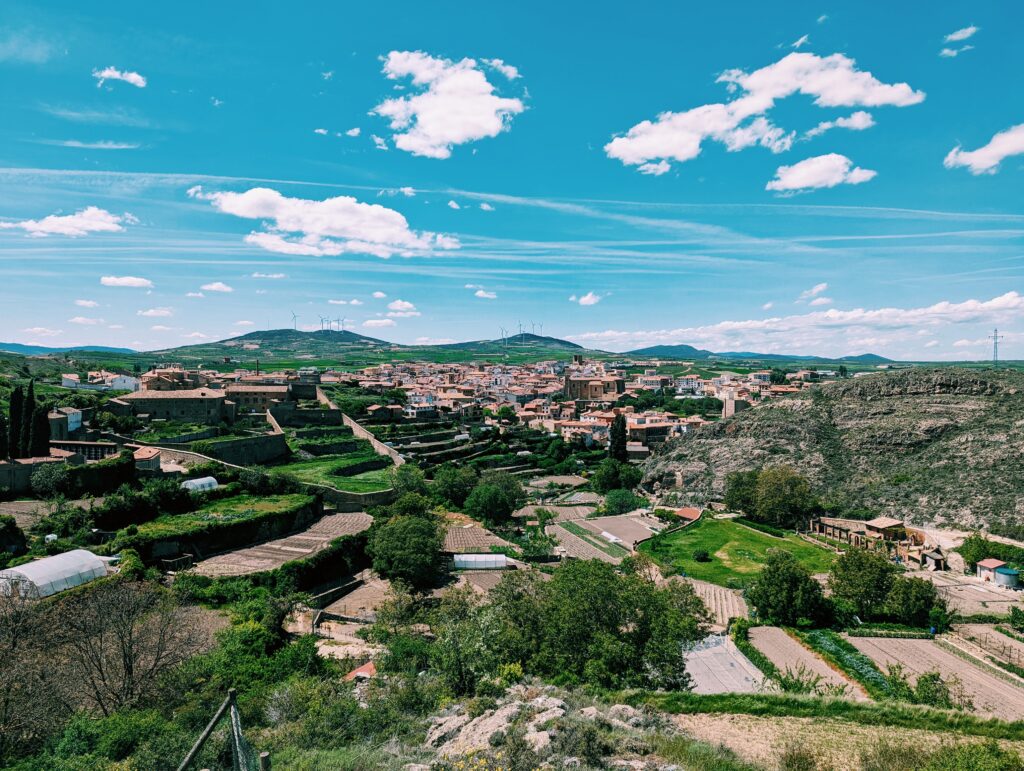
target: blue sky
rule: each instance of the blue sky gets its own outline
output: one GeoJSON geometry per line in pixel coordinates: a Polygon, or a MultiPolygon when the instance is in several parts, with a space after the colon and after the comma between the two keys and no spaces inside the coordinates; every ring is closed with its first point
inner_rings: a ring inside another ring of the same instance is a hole
{"type": "Polygon", "coordinates": [[[989,333],[999,325],[1004,358],[1024,356],[1024,92],[1012,85],[1024,68],[1019,36],[1024,10],[1011,3],[893,3],[886,14],[845,4],[653,4],[629,16],[612,3],[500,4],[305,4],[297,9],[276,4],[180,4],[172,16],[146,4],[6,3],[0,19],[0,339],[49,345],[104,344],[150,349],[223,338],[266,327],[320,327],[320,316],[344,320],[345,328],[405,343],[496,337],[500,328],[533,330],[616,351],[657,343],[688,343],[708,348],[841,355],[872,351],[904,359],[974,359],[990,355],[989,333]]]}

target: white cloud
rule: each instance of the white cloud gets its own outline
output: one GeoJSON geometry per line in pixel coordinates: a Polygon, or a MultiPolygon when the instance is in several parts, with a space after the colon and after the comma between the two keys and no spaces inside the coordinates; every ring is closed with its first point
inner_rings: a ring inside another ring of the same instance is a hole
{"type": "Polygon", "coordinates": [[[21,331],[41,337],[53,337],[61,334],[63,330],[56,329],[52,329],[45,327],[41,327],[37,326],[24,329],[21,331]]]}
{"type": "Polygon", "coordinates": [[[841,117],[833,121],[824,121],[820,123],[815,127],[809,130],[804,134],[804,138],[811,138],[822,134],[834,128],[844,128],[857,131],[864,130],[876,125],[872,114],[865,111],[857,111],[846,117],[841,117]]]}
{"type": "Polygon", "coordinates": [[[93,308],[98,307],[99,303],[97,301],[84,299],[78,299],[73,303],[80,307],[93,308]]]}
{"type": "Polygon", "coordinates": [[[762,310],[769,310],[773,308],[774,306],[774,302],[766,302],[761,306],[762,310]]]}
{"type": "Polygon", "coordinates": [[[392,311],[412,311],[416,310],[416,306],[413,303],[399,299],[396,299],[388,304],[387,308],[392,311]]]}
{"type": "Polygon", "coordinates": [[[386,314],[387,317],[394,318],[407,318],[418,317],[422,315],[420,311],[391,311],[386,314]]]}
{"type": "Polygon", "coordinates": [[[204,291],[209,291],[223,293],[229,293],[234,291],[233,288],[221,281],[216,281],[214,282],[208,283],[201,286],[200,289],[204,291]]]}
{"type": "Polygon", "coordinates": [[[973,36],[979,29],[977,26],[971,25],[944,36],[944,42],[958,42],[966,40],[973,36]]]}
{"type": "Polygon", "coordinates": [[[313,130],[313,134],[314,133],[318,135],[327,135],[329,131],[325,128],[317,128],[313,130]]]}
{"type": "Polygon", "coordinates": [[[520,74],[517,68],[511,65],[506,64],[502,59],[482,59],[483,63],[496,70],[510,80],[514,80],[519,78],[520,74]]]}
{"type": "Polygon", "coordinates": [[[464,285],[465,290],[466,289],[478,289],[483,288],[482,285],[476,284],[468,283],[464,285]]]}
{"type": "Polygon", "coordinates": [[[667,160],[662,160],[656,163],[649,162],[641,164],[638,168],[639,172],[646,175],[656,176],[660,176],[671,170],[671,165],[667,160]]]}
{"type": "Polygon", "coordinates": [[[89,326],[100,325],[104,323],[103,318],[94,318],[79,316],[75,316],[67,320],[71,323],[78,325],[85,325],[89,326]]]}
{"type": "Polygon", "coordinates": [[[944,161],[945,168],[966,167],[973,175],[993,174],[998,171],[1000,163],[1007,157],[1024,154],[1024,122],[995,134],[987,144],[973,151],[963,151],[959,145],[949,152],[944,161]]]}
{"type": "Polygon", "coordinates": [[[141,143],[131,142],[121,142],[105,140],[93,141],[65,140],[38,140],[38,143],[76,149],[105,150],[120,150],[137,149],[141,147],[141,143]]]}
{"type": "Polygon", "coordinates": [[[876,79],[871,73],[857,69],[853,60],[841,54],[822,57],[809,53],[794,52],[772,64],[750,73],[736,69],[723,72],[717,80],[739,95],[729,102],[707,104],[682,112],[663,112],[654,119],[636,124],[624,135],[613,138],[604,148],[607,155],[627,165],[642,167],[645,173],[664,173],[662,163],[689,161],[700,154],[703,141],[709,139],[723,143],[730,152],[758,145],[777,153],[789,150],[795,135],[772,124],[766,116],[778,101],[799,93],[811,97],[819,107],[848,107],[907,106],[921,102],[926,96],[905,83],[887,84],[876,79]]]}
{"type": "Polygon", "coordinates": [[[578,302],[581,306],[588,306],[595,305],[600,302],[603,298],[599,295],[593,292],[589,292],[579,297],[578,302]]]}
{"type": "Polygon", "coordinates": [[[131,214],[116,215],[106,210],[93,206],[89,206],[69,215],[50,215],[39,220],[26,220],[18,222],[0,222],[0,228],[24,230],[30,237],[45,237],[51,235],[62,235],[72,237],[77,237],[96,232],[120,232],[124,230],[124,224],[134,224],[138,221],[131,214]]]}
{"type": "Polygon", "coordinates": [[[361,129],[357,126],[345,131],[345,135],[351,137],[358,137],[361,133],[361,129]]]}
{"type": "Polygon", "coordinates": [[[829,18],[827,14],[821,14],[817,19],[817,23],[819,24],[823,24],[829,18]]]}
{"type": "Polygon", "coordinates": [[[173,309],[166,307],[160,307],[137,311],[137,316],[148,317],[169,317],[173,316],[173,309]]]}
{"type": "Polygon", "coordinates": [[[218,108],[223,105],[223,101],[216,97],[210,97],[210,102],[213,107],[218,108]]]}
{"type": "Polygon", "coordinates": [[[481,202],[479,206],[480,209],[486,211],[490,212],[495,211],[495,207],[489,203],[485,202],[481,202]]]}
{"type": "Polygon", "coordinates": [[[798,49],[810,42],[809,41],[809,34],[805,34],[792,43],[790,45],[791,48],[798,49]]]}
{"type": "Polygon", "coordinates": [[[208,339],[209,336],[197,331],[182,335],[183,338],[188,339],[208,339]]]}
{"type": "Polygon", "coordinates": [[[339,196],[321,201],[288,197],[270,188],[253,188],[243,193],[227,192],[204,193],[198,186],[187,191],[191,197],[210,201],[217,210],[239,217],[264,221],[264,230],[250,233],[245,241],[271,251],[288,254],[318,256],[360,253],[386,258],[396,254],[406,256],[459,248],[459,241],[452,237],[425,231],[419,232],[411,230],[405,217],[396,211],[380,205],[363,203],[350,196],[339,196]]]}
{"type": "Polygon", "coordinates": [[[323,80],[332,80],[334,73],[334,71],[325,71],[320,73],[323,80]]]}
{"type": "Polygon", "coordinates": [[[371,135],[371,139],[374,144],[376,149],[386,151],[390,149],[385,139],[379,136],[375,135],[371,135]]]}
{"type": "Polygon", "coordinates": [[[255,326],[254,322],[250,320],[241,320],[234,322],[235,326],[246,327],[250,327],[255,326]]]}
{"type": "Polygon", "coordinates": [[[944,47],[940,51],[938,56],[945,58],[955,58],[960,54],[974,49],[973,45],[968,44],[955,48],[944,47]]]}
{"type": "Polygon", "coordinates": [[[287,274],[283,273],[267,273],[255,272],[251,274],[251,278],[261,279],[278,280],[287,278],[287,274]]]}
{"type": "Polygon", "coordinates": [[[145,88],[147,84],[146,78],[135,71],[119,70],[113,67],[107,67],[101,70],[95,68],[92,72],[92,76],[97,79],[97,86],[100,87],[108,80],[122,81],[139,88],[145,88]]]}
{"type": "Polygon", "coordinates": [[[103,286],[114,287],[145,288],[154,288],[153,282],[145,278],[133,276],[104,276],[100,278],[100,282],[103,286]]]}
{"type": "Polygon", "coordinates": [[[372,293],[372,297],[376,299],[382,299],[387,297],[387,294],[382,291],[377,290],[372,293]]]}
{"type": "Polygon", "coordinates": [[[357,299],[353,299],[349,301],[349,304],[353,306],[359,306],[364,305],[362,301],[357,299]]]}
{"type": "Polygon", "coordinates": [[[449,200],[447,204],[448,208],[452,209],[457,210],[461,209],[461,207],[457,202],[453,200],[449,200]]]}
{"type": "Polygon", "coordinates": [[[791,166],[781,166],[777,169],[775,178],[768,182],[765,189],[787,193],[834,187],[840,184],[860,184],[868,181],[875,177],[877,172],[852,166],[851,160],[843,155],[832,153],[806,159],[791,166]]]}
{"type": "Polygon", "coordinates": [[[578,298],[577,299],[577,295],[573,294],[567,299],[571,302],[576,302],[578,298]]]}
{"type": "Polygon", "coordinates": [[[832,298],[827,297],[823,296],[820,296],[813,299],[809,304],[816,307],[823,306],[831,305],[833,302],[832,298]]]}
{"type": "Polygon", "coordinates": [[[483,299],[496,299],[498,295],[494,292],[486,291],[482,289],[478,289],[474,294],[475,297],[483,299]]]}
{"type": "Polygon", "coordinates": [[[151,331],[162,332],[172,331],[176,328],[170,326],[162,325],[155,325],[150,327],[151,331]]]}
{"type": "Polygon", "coordinates": [[[0,62],[10,62],[32,64],[44,64],[52,57],[53,47],[49,42],[26,31],[7,30],[0,40],[0,62]]]}
{"type": "MultiPolygon", "coordinates": [[[[500,97],[475,60],[466,58],[458,62],[434,57],[419,51],[391,51],[384,60],[383,72],[390,81],[410,77],[413,86],[420,88],[415,94],[387,99],[375,107],[372,112],[389,119],[396,147],[416,155],[442,159],[450,157],[454,146],[497,135],[508,128],[513,116],[524,111],[525,107],[521,99],[500,97]]],[[[507,77],[519,77],[515,68],[498,60],[490,60],[491,66],[498,69],[507,77]]]]}
{"type": "Polygon", "coordinates": [[[334,305],[347,305],[349,301],[338,299],[330,299],[327,303],[334,305]]]}
{"type": "Polygon", "coordinates": [[[439,345],[450,344],[456,342],[453,338],[434,338],[423,336],[415,339],[416,344],[421,345],[439,345]]]}
{"type": "MultiPolygon", "coordinates": [[[[205,294],[201,292],[189,292],[185,295],[190,298],[201,298],[205,297],[205,294]]],[[[259,293],[259,290],[256,292],[259,293]]]]}
{"type": "Polygon", "coordinates": [[[825,282],[817,284],[811,288],[802,292],[799,296],[798,300],[800,301],[809,299],[820,295],[828,289],[829,284],[825,282]]]}
{"type": "Polygon", "coordinates": [[[362,326],[366,328],[377,328],[392,327],[396,325],[396,322],[389,318],[383,319],[369,319],[363,322],[362,326]]]}
{"type": "Polygon", "coordinates": [[[931,348],[936,347],[939,345],[939,341],[933,339],[924,344],[924,348],[931,348]]]}

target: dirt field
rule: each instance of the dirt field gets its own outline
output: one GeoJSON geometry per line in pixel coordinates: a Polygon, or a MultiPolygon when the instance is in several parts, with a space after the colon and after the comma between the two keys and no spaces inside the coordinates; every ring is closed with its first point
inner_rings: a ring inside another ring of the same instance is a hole
{"type": "Polygon", "coordinates": [[[669,579],[688,583],[694,588],[695,592],[703,601],[713,616],[712,628],[716,631],[724,631],[730,618],[747,618],[749,613],[746,603],[739,591],[691,578],[675,576],[669,579]]]}
{"type": "Polygon", "coordinates": [[[1015,665],[1024,668],[1024,641],[1012,638],[996,630],[994,625],[969,624],[956,626],[955,633],[965,638],[970,642],[978,646],[988,654],[1015,665]]]}
{"type": "Polygon", "coordinates": [[[763,688],[764,680],[762,673],[740,652],[728,637],[716,635],[706,638],[696,649],[685,654],[686,668],[693,681],[693,692],[700,694],[731,693],[757,693],[763,688]]]}
{"type": "MultiPolygon", "coordinates": [[[[859,753],[886,741],[906,748],[919,747],[935,748],[948,743],[983,743],[983,738],[885,726],[868,726],[842,721],[817,718],[774,717],[770,718],[741,715],[694,714],[674,716],[674,722],[687,734],[714,745],[724,745],[738,754],[743,760],[770,768],[777,767],[778,757],[789,746],[798,745],[811,750],[818,756],[819,768],[834,771],[859,771],[859,753]]],[[[999,742],[1006,748],[1024,753],[1024,742],[999,742]]]]}
{"type": "Polygon", "coordinates": [[[388,581],[372,574],[368,574],[362,584],[349,593],[324,608],[324,612],[331,615],[357,619],[367,622],[373,622],[376,617],[376,608],[387,596],[390,586],[388,581]]]}
{"type": "MultiPolygon", "coordinates": [[[[0,502],[0,515],[8,515],[13,517],[18,527],[26,531],[51,512],[51,506],[45,501],[30,500],[32,501],[16,501],[0,502]]],[[[93,504],[98,505],[103,502],[103,498],[66,501],[68,506],[82,508],[88,511],[93,504]]]]}
{"type": "Polygon", "coordinates": [[[972,576],[957,575],[950,572],[915,571],[912,575],[932,581],[936,586],[940,594],[947,602],[951,609],[966,615],[979,614],[1008,614],[1011,606],[1024,607],[1021,592],[998,588],[989,583],[985,583],[972,576]]]}
{"type": "Polygon", "coordinates": [[[801,666],[806,671],[822,677],[821,684],[831,686],[845,686],[847,695],[852,699],[867,700],[867,695],[860,686],[832,668],[823,660],[806,648],[780,628],[763,626],[751,628],[749,634],[751,643],[760,651],[783,673],[788,667],[794,674],[801,666]]]}
{"type": "Polygon", "coordinates": [[[335,538],[361,532],[370,526],[373,518],[362,512],[331,514],[323,517],[306,530],[283,538],[211,557],[196,564],[194,569],[197,573],[214,577],[235,576],[272,570],[290,561],[306,557],[324,548],[335,538]]]}
{"type": "Polygon", "coordinates": [[[955,676],[959,678],[967,695],[972,699],[977,713],[1007,720],[1018,720],[1024,712],[1024,688],[1007,682],[995,674],[975,665],[944,649],[931,640],[869,638],[863,637],[848,637],[849,642],[871,658],[883,671],[891,664],[901,664],[909,677],[936,670],[944,677],[955,676]]]}

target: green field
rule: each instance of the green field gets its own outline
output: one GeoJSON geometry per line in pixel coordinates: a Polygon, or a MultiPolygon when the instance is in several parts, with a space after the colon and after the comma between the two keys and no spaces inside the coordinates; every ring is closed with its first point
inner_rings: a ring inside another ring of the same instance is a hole
{"type": "Polygon", "coordinates": [[[313,496],[301,494],[262,496],[242,495],[213,502],[202,508],[195,511],[181,514],[165,514],[153,520],[137,526],[140,535],[152,537],[164,537],[190,533],[197,527],[210,522],[224,523],[242,520],[267,513],[293,510],[312,502],[313,496]]]}
{"type": "Polygon", "coordinates": [[[813,545],[792,534],[784,538],[774,537],[728,520],[719,520],[705,517],[687,528],[653,538],[641,545],[639,549],[663,565],[670,566],[691,577],[722,585],[728,585],[731,579],[743,582],[756,576],[763,567],[769,549],[780,548],[794,555],[801,564],[813,573],[828,572],[835,557],[834,553],[813,545]],[[692,555],[699,550],[705,550],[711,558],[709,562],[696,562],[692,555]]]}
{"type": "Polygon", "coordinates": [[[344,455],[332,455],[310,460],[301,460],[273,467],[274,471],[286,473],[305,483],[322,485],[349,492],[373,492],[390,488],[389,468],[366,471],[349,477],[338,473],[348,467],[379,457],[372,449],[344,455]]]}

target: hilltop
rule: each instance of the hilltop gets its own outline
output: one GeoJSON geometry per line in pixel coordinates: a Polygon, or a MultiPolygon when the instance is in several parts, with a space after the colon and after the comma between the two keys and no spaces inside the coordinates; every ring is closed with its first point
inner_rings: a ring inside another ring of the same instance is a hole
{"type": "Polygon", "coordinates": [[[135,350],[128,348],[95,345],[60,347],[52,347],[5,342],[0,342],[0,352],[4,352],[28,356],[60,354],[70,352],[89,352],[135,354],[135,350]]]}
{"type": "Polygon", "coordinates": [[[444,344],[436,347],[451,350],[467,350],[495,352],[503,351],[506,345],[517,349],[528,348],[535,348],[547,350],[569,350],[580,351],[585,350],[582,346],[562,339],[528,333],[519,333],[514,335],[509,335],[506,339],[481,340],[444,344]]]}
{"type": "Polygon", "coordinates": [[[965,527],[1024,517],[1024,466],[1019,462],[1024,449],[1024,376],[1020,372],[948,368],[902,370],[823,385],[738,414],[728,420],[702,427],[671,444],[646,464],[644,486],[672,487],[681,475],[681,497],[697,503],[721,497],[728,472],[787,463],[806,475],[826,501],[845,511],[864,508],[921,523],[943,522],[965,527]]]}

